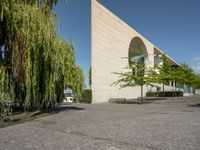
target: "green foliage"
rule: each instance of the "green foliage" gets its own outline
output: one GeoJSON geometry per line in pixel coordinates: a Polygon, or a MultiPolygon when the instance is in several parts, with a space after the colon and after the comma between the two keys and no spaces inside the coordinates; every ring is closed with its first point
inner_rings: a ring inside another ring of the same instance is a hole
{"type": "Polygon", "coordinates": [[[198,89],[200,88],[200,76],[194,72],[194,70],[187,65],[185,64],[181,64],[178,66],[176,66],[172,68],[171,74],[173,81],[177,81],[176,82],[183,86],[185,85],[198,89]]]}
{"type": "Polygon", "coordinates": [[[191,83],[192,87],[194,87],[196,89],[200,89],[200,75],[199,74],[195,74],[192,76],[192,79],[191,83]]]}
{"type": "MultiPolygon", "coordinates": [[[[183,96],[183,92],[181,91],[175,91],[177,92],[173,91],[164,91],[164,97],[182,97],[183,96]]],[[[147,92],[146,95],[148,97],[162,97],[163,96],[163,92],[147,92]]]]}
{"type": "Polygon", "coordinates": [[[11,90],[9,86],[9,75],[6,68],[2,66],[0,68],[0,122],[5,120],[3,119],[5,119],[7,115],[9,115],[11,107],[10,109],[10,106],[12,96],[10,92],[11,90]]]}
{"type": "Polygon", "coordinates": [[[71,44],[66,47],[68,47],[67,52],[68,54],[65,61],[65,66],[66,70],[64,74],[65,79],[64,83],[65,85],[63,86],[71,88],[75,94],[76,98],[78,101],[82,94],[82,92],[84,89],[84,78],[83,71],[80,67],[76,65],[75,52],[75,48],[73,43],[71,43],[71,44]]]}
{"type": "MultiPolygon", "coordinates": [[[[163,65],[157,66],[150,71],[149,76],[150,82],[155,83],[162,83],[163,85],[163,86],[172,81],[179,84],[179,85],[183,86],[185,85],[190,86],[194,88],[199,89],[200,87],[200,79],[199,75],[196,74],[193,69],[189,67],[189,66],[185,64],[175,65],[172,66],[166,58],[165,54],[164,56],[163,54],[163,65]]],[[[176,84],[175,86],[175,91],[176,89],[176,84]]]]}
{"type": "Polygon", "coordinates": [[[149,84],[147,74],[146,68],[144,64],[145,63],[143,63],[138,60],[129,60],[130,64],[130,66],[126,68],[129,71],[118,73],[119,72],[115,72],[112,74],[118,75],[118,80],[111,85],[118,85],[121,87],[119,88],[132,87],[137,86],[141,86],[145,84],[149,84]]]}
{"type": "Polygon", "coordinates": [[[78,101],[80,101],[81,96],[82,98],[82,93],[84,90],[84,86],[85,88],[84,83],[84,77],[82,69],[78,66],[77,66],[75,70],[74,87],[73,85],[72,89],[75,93],[76,99],[78,101]]]}
{"type": "Polygon", "coordinates": [[[89,84],[91,90],[92,80],[92,67],[90,67],[89,74],[89,84]]]}
{"type": "Polygon", "coordinates": [[[166,84],[170,82],[171,80],[172,82],[172,76],[171,74],[172,70],[170,62],[168,61],[165,55],[163,55],[163,64],[161,65],[155,66],[155,68],[154,68],[150,71],[149,76],[151,80],[152,83],[159,83],[166,84]]]}
{"type": "Polygon", "coordinates": [[[172,66],[165,55],[163,55],[162,58],[163,58],[163,62],[162,65],[155,66],[155,68],[153,68],[153,69],[149,71],[149,79],[151,83],[155,83],[162,84],[163,86],[163,98],[164,96],[164,86],[170,82],[171,81],[173,81],[172,74],[172,66]]]}
{"type": "Polygon", "coordinates": [[[119,73],[118,72],[114,72],[113,74],[118,75],[118,80],[111,85],[117,85],[121,87],[119,88],[131,87],[140,86],[141,88],[141,102],[143,102],[143,85],[145,84],[147,85],[152,84],[149,81],[148,73],[145,64],[144,59],[145,58],[141,57],[136,60],[130,60],[129,58],[129,67],[127,67],[128,71],[119,73]]]}
{"type": "Polygon", "coordinates": [[[178,70],[177,68],[179,78],[177,79],[180,84],[185,85],[183,84],[189,85],[193,84],[190,82],[192,81],[195,74],[192,68],[191,69],[188,65],[184,64],[181,64],[178,68],[178,70]]]}
{"type": "MultiPolygon", "coordinates": [[[[190,67],[185,64],[178,65],[176,66],[172,66],[168,60],[164,54],[163,57],[163,64],[158,66],[154,66],[156,67],[152,69],[146,69],[144,64],[142,60],[141,61],[142,56],[136,60],[129,60],[130,67],[129,65],[128,69],[130,70],[126,72],[117,73],[113,73],[119,76],[118,80],[111,85],[119,85],[121,89],[122,88],[128,87],[141,86],[141,98],[142,96],[142,87],[144,84],[154,86],[153,82],[154,83],[163,84],[163,89],[162,96],[183,96],[182,92],[166,92],[164,90],[164,85],[165,85],[172,81],[177,83],[180,85],[188,85],[194,87],[192,88],[200,89],[200,76],[194,73],[194,72],[190,67]],[[129,69],[131,67],[132,70],[129,69]]],[[[157,92],[159,93],[149,93],[155,95],[160,96],[161,96],[161,92],[157,92]]],[[[175,87],[175,91],[176,91],[176,85],[175,87]]]]}
{"type": "Polygon", "coordinates": [[[1,103],[10,102],[10,96],[14,95],[13,101],[23,101],[26,109],[30,110],[31,109],[46,108],[51,107],[63,100],[64,94],[64,89],[68,87],[72,88],[76,95],[80,97],[83,90],[84,77],[81,68],[76,65],[75,54],[75,49],[73,44],[69,44],[59,37],[56,32],[56,16],[51,9],[52,4],[58,2],[51,0],[42,1],[40,0],[31,1],[17,0],[0,0],[0,7],[1,16],[0,25],[0,33],[4,34],[0,36],[1,45],[5,45],[5,58],[0,57],[0,70],[1,78],[0,87],[8,86],[0,91],[1,99],[1,103]]]}
{"type": "Polygon", "coordinates": [[[144,70],[145,70],[144,66],[137,63],[137,65],[136,63],[133,69],[128,69],[127,67],[128,71],[119,73],[117,72],[112,73],[118,75],[118,80],[111,85],[119,85],[121,89],[122,88],[129,87],[140,86],[144,85],[147,81],[148,78],[146,76],[144,70]]]}
{"type": "Polygon", "coordinates": [[[87,103],[91,103],[92,101],[92,90],[88,89],[85,89],[82,96],[82,101],[81,102],[87,103]]]}

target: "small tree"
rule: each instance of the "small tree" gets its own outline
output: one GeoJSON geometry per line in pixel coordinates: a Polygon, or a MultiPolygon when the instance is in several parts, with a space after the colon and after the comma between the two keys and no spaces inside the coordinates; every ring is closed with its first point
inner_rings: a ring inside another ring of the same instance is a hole
{"type": "Polygon", "coordinates": [[[174,65],[173,67],[172,65],[171,72],[171,76],[172,80],[175,84],[174,87],[175,95],[176,97],[177,85],[178,84],[180,84],[182,80],[181,75],[182,77],[182,73],[179,65],[174,65]]]}
{"type": "Polygon", "coordinates": [[[195,74],[194,77],[193,83],[192,84],[195,89],[200,89],[200,75],[199,74],[195,74]]]}
{"type": "Polygon", "coordinates": [[[119,76],[117,81],[112,84],[113,85],[119,85],[121,89],[122,88],[131,87],[140,86],[141,88],[141,102],[143,102],[143,87],[144,85],[149,83],[148,80],[148,76],[144,62],[144,58],[140,58],[136,61],[137,60],[129,60],[130,67],[125,68],[130,70],[126,72],[123,72],[119,73],[115,72],[113,73],[119,76]]]}
{"type": "Polygon", "coordinates": [[[163,97],[164,97],[165,85],[169,83],[169,82],[173,80],[172,77],[172,73],[171,75],[172,70],[170,62],[168,61],[165,55],[163,55],[162,58],[163,58],[163,62],[162,65],[155,66],[155,68],[151,69],[150,72],[149,76],[149,80],[151,83],[155,83],[162,84],[163,93],[163,97]]]}
{"type": "Polygon", "coordinates": [[[150,77],[151,75],[151,82],[154,83],[162,83],[163,85],[163,97],[164,95],[164,85],[171,81],[174,81],[175,83],[175,92],[176,90],[176,83],[177,83],[183,86],[185,85],[197,88],[200,84],[198,83],[200,82],[198,77],[199,76],[194,73],[193,69],[191,69],[188,65],[184,64],[177,65],[172,66],[168,61],[164,55],[163,58],[163,65],[158,66],[151,70],[150,77]]]}
{"type": "Polygon", "coordinates": [[[200,85],[200,80],[199,75],[195,74],[194,70],[187,65],[185,64],[181,64],[179,68],[180,72],[179,77],[179,82],[183,85],[189,86],[194,88],[198,88],[200,85]]]}

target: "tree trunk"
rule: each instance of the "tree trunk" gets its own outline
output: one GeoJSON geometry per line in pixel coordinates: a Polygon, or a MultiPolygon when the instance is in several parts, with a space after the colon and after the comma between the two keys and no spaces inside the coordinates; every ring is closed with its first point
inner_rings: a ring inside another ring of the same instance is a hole
{"type": "Polygon", "coordinates": [[[177,96],[176,91],[176,81],[175,84],[175,98],[177,96]]]}
{"type": "Polygon", "coordinates": [[[141,85],[141,103],[143,103],[143,85],[141,85]]]}
{"type": "Polygon", "coordinates": [[[165,97],[164,92],[164,82],[163,85],[163,99],[165,97]]]}

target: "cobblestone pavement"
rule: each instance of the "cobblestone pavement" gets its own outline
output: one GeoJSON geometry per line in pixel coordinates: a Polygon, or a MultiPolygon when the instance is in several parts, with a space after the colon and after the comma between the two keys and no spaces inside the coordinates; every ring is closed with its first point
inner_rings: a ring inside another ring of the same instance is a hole
{"type": "Polygon", "coordinates": [[[0,129],[0,150],[31,150],[29,149],[38,150],[65,150],[70,149],[79,150],[117,150],[121,149],[126,150],[126,149],[137,150],[200,150],[200,96],[192,96],[192,97],[178,98],[173,98],[161,101],[156,101],[150,104],[145,104],[141,105],[135,104],[95,104],[89,105],[83,104],[77,105],[64,106],[61,112],[56,114],[44,117],[28,122],[0,129]]]}

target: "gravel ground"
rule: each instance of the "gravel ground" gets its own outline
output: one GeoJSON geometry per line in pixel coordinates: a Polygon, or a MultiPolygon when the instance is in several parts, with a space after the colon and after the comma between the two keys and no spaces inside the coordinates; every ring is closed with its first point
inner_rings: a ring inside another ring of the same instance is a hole
{"type": "Polygon", "coordinates": [[[130,149],[133,150],[200,150],[200,96],[191,96],[193,97],[177,98],[171,98],[167,100],[154,101],[153,103],[140,105],[136,104],[102,104],[84,105],[82,104],[78,105],[64,106],[61,112],[56,114],[41,118],[28,122],[0,129],[0,150],[27,150],[31,149],[48,150],[65,150],[70,149],[79,150],[122,150],[130,149]]]}

